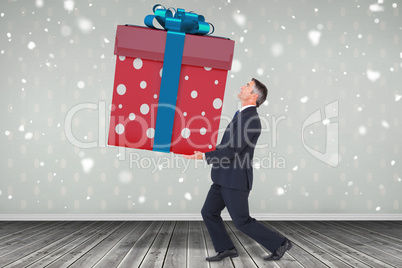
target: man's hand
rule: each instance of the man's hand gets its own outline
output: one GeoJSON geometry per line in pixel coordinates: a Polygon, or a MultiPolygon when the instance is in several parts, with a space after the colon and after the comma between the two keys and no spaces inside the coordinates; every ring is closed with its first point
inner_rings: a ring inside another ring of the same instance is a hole
{"type": "Polygon", "coordinates": [[[203,159],[203,153],[199,151],[194,151],[194,154],[192,155],[183,155],[185,158],[190,159],[203,159]]]}

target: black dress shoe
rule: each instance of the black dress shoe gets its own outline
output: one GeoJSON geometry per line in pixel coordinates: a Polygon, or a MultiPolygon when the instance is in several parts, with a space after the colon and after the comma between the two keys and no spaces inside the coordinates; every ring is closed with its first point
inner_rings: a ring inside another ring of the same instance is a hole
{"type": "Polygon", "coordinates": [[[233,249],[223,251],[225,252],[220,252],[215,256],[206,258],[206,260],[211,262],[216,261],[220,261],[227,257],[229,257],[233,258],[234,257],[238,257],[239,255],[236,249],[237,248],[233,248],[233,249]]]}
{"type": "Polygon", "coordinates": [[[264,260],[272,261],[273,260],[278,260],[282,258],[286,251],[290,250],[292,247],[292,242],[286,238],[285,237],[285,241],[282,244],[275,252],[268,256],[264,257],[264,260]]]}

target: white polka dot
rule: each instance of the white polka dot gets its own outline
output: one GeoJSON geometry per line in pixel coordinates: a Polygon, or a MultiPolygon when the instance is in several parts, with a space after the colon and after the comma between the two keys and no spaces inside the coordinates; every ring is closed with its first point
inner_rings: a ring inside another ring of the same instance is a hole
{"type": "Polygon", "coordinates": [[[122,124],[118,124],[117,126],[116,124],[115,130],[117,134],[122,134],[123,133],[125,129],[123,125],[122,124]]]}
{"type": "Polygon", "coordinates": [[[216,109],[220,109],[222,106],[222,100],[220,98],[216,98],[213,102],[213,107],[216,109]]]}
{"type": "Polygon", "coordinates": [[[126,92],[126,86],[123,84],[119,84],[117,87],[117,93],[120,95],[124,95],[126,92]]]}
{"type": "Polygon", "coordinates": [[[184,128],[181,132],[181,136],[186,139],[189,138],[189,137],[191,133],[189,129],[188,128],[184,128]]]}
{"type": "Polygon", "coordinates": [[[160,77],[162,77],[163,69],[162,67],[159,73],[160,75],[160,77]]]}
{"type": "Polygon", "coordinates": [[[216,86],[219,82],[218,80],[215,80],[214,84],[215,83],[216,86]]]}
{"type": "Polygon", "coordinates": [[[205,129],[204,127],[200,129],[200,133],[201,135],[205,135],[207,131],[206,132],[206,127],[205,129]]]}
{"type": "Polygon", "coordinates": [[[129,118],[131,120],[135,120],[135,116],[136,117],[134,113],[130,113],[129,118]]]}
{"type": "Polygon", "coordinates": [[[207,71],[209,71],[213,68],[209,67],[205,67],[203,68],[207,71]]]}
{"type": "Polygon", "coordinates": [[[122,61],[124,61],[126,57],[124,56],[119,56],[119,60],[122,61]]]}
{"type": "Polygon", "coordinates": [[[143,65],[143,63],[142,59],[138,58],[137,58],[133,61],[133,65],[135,69],[141,69],[143,65]]]}
{"type": "Polygon", "coordinates": [[[198,92],[195,90],[194,89],[191,93],[191,97],[194,98],[196,98],[198,96],[198,92]]]}
{"type": "Polygon", "coordinates": [[[140,84],[140,87],[143,89],[145,89],[147,85],[148,84],[144,81],[143,80],[140,84]]]}
{"type": "Polygon", "coordinates": [[[203,110],[201,114],[203,116],[205,116],[205,112],[203,110]]]}
{"type": "Polygon", "coordinates": [[[152,139],[153,137],[154,139],[155,130],[153,128],[149,128],[146,132],[147,137],[152,139]]]}
{"type": "Polygon", "coordinates": [[[188,80],[189,78],[189,76],[185,76],[185,80],[188,80]]]}
{"type": "Polygon", "coordinates": [[[147,115],[150,109],[148,105],[146,104],[142,104],[140,108],[140,112],[145,115],[146,113],[147,115]]]}
{"type": "Polygon", "coordinates": [[[186,116],[187,116],[187,112],[184,112],[183,115],[186,116]]]}
{"type": "Polygon", "coordinates": [[[209,145],[208,148],[211,149],[212,147],[212,145],[209,145]]]}
{"type": "Polygon", "coordinates": [[[121,109],[123,107],[122,104],[119,104],[118,108],[119,107],[121,109]]]}
{"type": "Polygon", "coordinates": [[[157,99],[158,95],[156,94],[154,94],[154,99],[157,99]]]}

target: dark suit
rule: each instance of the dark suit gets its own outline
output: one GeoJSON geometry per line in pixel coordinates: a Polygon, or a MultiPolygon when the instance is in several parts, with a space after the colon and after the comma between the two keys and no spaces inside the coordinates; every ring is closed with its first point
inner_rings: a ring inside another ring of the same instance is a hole
{"type": "Polygon", "coordinates": [[[235,116],[227,127],[220,143],[214,151],[205,153],[205,157],[208,164],[212,164],[212,168],[211,175],[213,183],[210,189],[201,212],[216,251],[221,252],[234,247],[234,246],[228,235],[224,224],[220,215],[222,210],[226,207],[236,227],[243,232],[272,252],[273,252],[286,240],[283,236],[271,230],[264,225],[249,216],[248,198],[253,182],[253,169],[252,164],[254,149],[261,132],[261,124],[255,107],[248,107],[235,116]]]}

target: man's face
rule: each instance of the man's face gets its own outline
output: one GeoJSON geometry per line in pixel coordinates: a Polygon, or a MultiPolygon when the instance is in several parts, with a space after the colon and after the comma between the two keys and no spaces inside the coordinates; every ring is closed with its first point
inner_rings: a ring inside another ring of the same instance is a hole
{"type": "Polygon", "coordinates": [[[247,101],[251,98],[254,93],[252,93],[255,82],[253,81],[251,81],[245,85],[241,87],[241,90],[239,94],[238,93],[238,98],[242,101],[247,101]]]}

